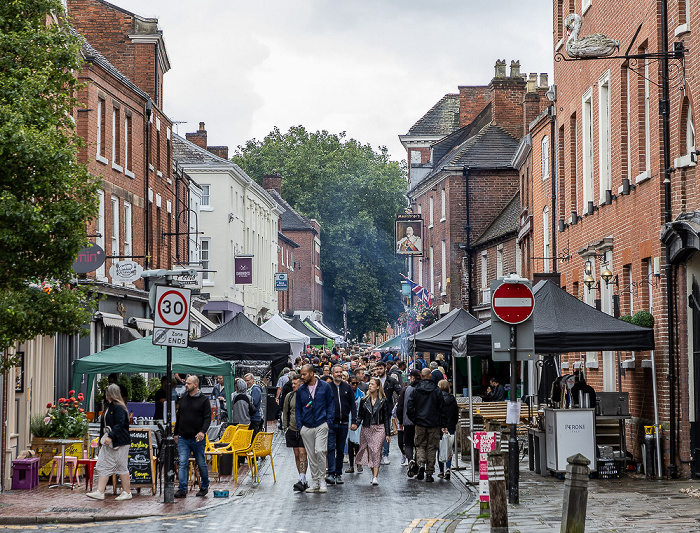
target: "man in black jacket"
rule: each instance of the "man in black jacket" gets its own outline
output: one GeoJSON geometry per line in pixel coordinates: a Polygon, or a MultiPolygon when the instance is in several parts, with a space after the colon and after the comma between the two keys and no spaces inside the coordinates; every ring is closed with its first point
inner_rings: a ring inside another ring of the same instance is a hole
{"type": "Polygon", "coordinates": [[[416,478],[421,481],[425,476],[426,482],[434,482],[433,474],[435,470],[436,455],[441,437],[441,432],[447,432],[444,409],[444,403],[442,393],[431,378],[431,371],[428,367],[421,370],[421,380],[416,386],[407,403],[407,413],[409,417],[415,424],[415,436],[416,460],[420,466],[416,478]]]}
{"type": "Polygon", "coordinates": [[[191,453],[193,453],[200,475],[200,489],[195,496],[204,497],[208,492],[209,482],[208,471],[204,453],[206,442],[206,432],[211,422],[211,408],[209,400],[199,389],[199,380],[197,376],[188,376],[185,382],[186,392],[179,398],[178,409],[174,434],[178,449],[179,463],[179,486],[174,498],[185,498],[187,493],[189,458],[191,453]]]}
{"type": "Polygon", "coordinates": [[[343,484],[342,475],[342,469],[345,443],[348,433],[348,424],[352,430],[357,430],[357,410],[352,389],[348,383],[343,381],[343,367],[337,364],[332,370],[333,379],[330,383],[333,395],[335,407],[335,412],[333,426],[329,428],[327,461],[328,465],[328,473],[325,480],[329,484],[343,484]]]}
{"type": "MultiPolygon", "coordinates": [[[[401,394],[402,388],[397,380],[386,373],[386,364],[382,361],[378,361],[375,368],[376,375],[381,381],[387,400],[390,412],[393,412],[393,408],[395,399],[394,394],[396,394],[396,399],[401,394]]],[[[390,464],[389,455],[389,442],[385,441],[383,447],[383,454],[381,464],[386,465],[390,464]]]]}

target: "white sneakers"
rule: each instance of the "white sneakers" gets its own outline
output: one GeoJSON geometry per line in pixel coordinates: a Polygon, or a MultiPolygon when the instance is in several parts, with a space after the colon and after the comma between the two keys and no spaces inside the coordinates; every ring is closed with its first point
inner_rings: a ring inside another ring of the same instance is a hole
{"type": "Polygon", "coordinates": [[[373,477],[371,483],[374,486],[378,485],[378,481],[377,477],[373,477]]]}
{"type": "Polygon", "coordinates": [[[319,487],[317,492],[322,493],[326,493],[327,491],[327,486],[325,483],[321,483],[319,487]]]}
{"type": "Polygon", "coordinates": [[[402,466],[406,466],[408,463],[408,458],[407,460],[406,456],[402,456],[401,465],[402,466]]]}
{"type": "MultiPolygon", "coordinates": [[[[132,500],[132,495],[130,491],[122,491],[114,500],[118,501],[132,500]]],[[[98,500],[105,500],[105,494],[96,490],[85,495],[90,498],[98,500]]]]}
{"type": "Polygon", "coordinates": [[[388,465],[390,464],[390,460],[389,460],[388,456],[383,456],[381,462],[382,465],[388,465]]]}

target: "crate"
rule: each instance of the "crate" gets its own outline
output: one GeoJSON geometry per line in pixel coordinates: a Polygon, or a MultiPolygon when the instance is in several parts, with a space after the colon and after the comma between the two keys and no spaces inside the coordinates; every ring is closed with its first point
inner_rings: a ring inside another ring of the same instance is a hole
{"type": "Polygon", "coordinates": [[[613,460],[597,460],[597,474],[599,479],[619,479],[620,475],[620,470],[618,461],[613,460]]]}

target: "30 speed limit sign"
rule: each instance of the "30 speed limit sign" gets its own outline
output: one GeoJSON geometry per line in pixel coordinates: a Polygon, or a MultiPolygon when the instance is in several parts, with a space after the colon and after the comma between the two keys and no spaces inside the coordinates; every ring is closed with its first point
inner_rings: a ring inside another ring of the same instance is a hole
{"type": "Polygon", "coordinates": [[[187,347],[189,324],[191,289],[167,286],[157,286],[156,293],[155,316],[153,338],[153,344],[169,346],[187,347]]]}

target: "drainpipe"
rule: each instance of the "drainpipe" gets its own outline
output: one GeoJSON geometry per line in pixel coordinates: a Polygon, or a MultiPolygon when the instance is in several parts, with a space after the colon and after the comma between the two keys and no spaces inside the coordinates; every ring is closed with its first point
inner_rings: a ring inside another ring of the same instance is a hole
{"type": "Polygon", "coordinates": [[[551,250],[549,255],[552,257],[552,273],[558,272],[557,250],[558,222],[556,200],[556,182],[557,178],[556,165],[556,144],[555,140],[556,126],[556,106],[552,104],[549,108],[550,134],[550,165],[551,169],[550,173],[551,179],[551,199],[552,207],[550,219],[551,223],[551,250]]]}
{"type": "MultiPolygon", "coordinates": [[[[150,171],[149,167],[150,163],[151,127],[151,120],[153,103],[150,98],[146,103],[146,125],[145,154],[145,222],[144,226],[145,232],[145,262],[144,269],[147,270],[150,268],[150,205],[149,199],[150,171]]],[[[150,284],[150,279],[145,277],[144,282],[145,291],[149,292],[150,284]]],[[[148,309],[149,317],[152,310],[148,309]]]]}
{"type": "MultiPolygon", "coordinates": [[[[668,74],[669,70],[668,53],[668,9],[667,0],[661,0],[660,4],[661,12],[661,34],[662,98],[660,105],[662,118],[663,132],[664,196],[664,219],[667,224],[672,221],[671,188],[670,128],[670,103],[668,74]]],[[[675,403],[676,385],[674,342],[674,303],[676,297],[671,260],[670,249],[666,245],[666,262],[665,266],[667,297],[668,358],[669,370],[668,374],[670,407],[669,417],[670,421],[669,435],[670,439],[668,473],[670,478],[675,478],[677,474],[676,455],[676,408],[675,403]]]]}
{"type": "Polygon", "coordinates": [[[470,167],[464,166],[462,170],[462,173],[465,178],[465,192],[466,214],[466,223],[465,227],[466,237],[466,244],[465,249],[467,256],[467,267],[468,271],[467,276],[468,296],[468,311],[471,315],[473,310],[472,295],[472,254],[471,237],[470,214],[470,193],[469,189],[470,171],[470,167]]]}

